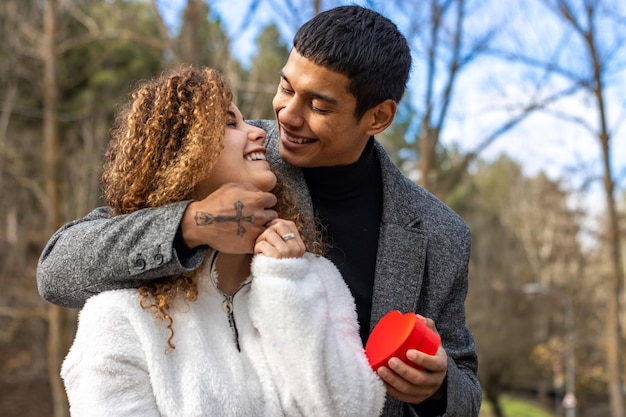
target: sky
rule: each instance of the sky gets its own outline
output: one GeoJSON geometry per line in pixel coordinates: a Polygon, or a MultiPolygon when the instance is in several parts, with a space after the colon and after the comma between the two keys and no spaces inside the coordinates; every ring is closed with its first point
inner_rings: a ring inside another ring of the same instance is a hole
{"type": "MultiPolygon", "coordinates": [[[[528,176],[544,172],[554,179],[562,179],[569,187],[576,188],[590,176],[602,176],[600,143],[590,133],[578,126],[538,112],[480,153],[481,159],[492,160],[504,153],[520,163],[528,176]]],[[[511,73],[510,68],[495,69],[493,60],[483,65],[479,62],[471,65],[463,75],[463,89],[457,89],[455,101],[441,141],[446,145],[456,145],[465,151],[473,150],[484,136],[503,120],[502,104],[509,105],[518,97],[528,96],[528,84],[521,73],[511,73]]],[[[288,45],[298,23],[287,24],[285,20],[288,13],[276,14],[280,0],[211,0],[211,10],[219,15],[232,43],[232,52],[245,66],[254,52],[254,39],[262,28],[272,21],[278,24],[288,45]],[[258,4],[253,18],[247,26],[242,26],[247,11],[253,3],[258,4]]],[[[559,39],[556,29],[546,15],[546,10],[538,7],[535,0],[525,0],[511,3],[494,0],[488,11],[495,16],[509,16],[508,28],[524,27],[526,35],[547,46],[559,39]],[[524,13],[520,13],[516,8],[524,7],[524,13]],[[523,15],[527,20],[516,18],[523,15]]],[[[626,189],[626,120],[626,71],[622,71],[620,76],[624,81],[608,92],[608,112],[612,136],[612,165],[618,191],[626,189]]],[[[554,110],[574,114],[597,126],[593,100],[580,96],[558,103],[554,110]]],[[[597,213],[601,208],[597,201],[603,201],[601,181],[595,181],[584,204],[597,213]]],[[[159,1],[166,18],[172,23],[179,21],[177,15],[184,0],[159,1]]],[[[421,74],[420,61],[415,59],[416,64],[408,89],[417,89],[421,74]]],[[[402,32],[408,23],[405,16],[394,16],[380,10],[397,23],[402,32]]],[[[368,6],[368,1],[353,1],[344,3],[368,6]]],[[[481,14],[473,18],[484,20],[490,18],[481,14]]],[[[313,11],[300,10],[302,16],[313,11]]],[[[322,8],[330,1],[322,1],[322,8]]]]}

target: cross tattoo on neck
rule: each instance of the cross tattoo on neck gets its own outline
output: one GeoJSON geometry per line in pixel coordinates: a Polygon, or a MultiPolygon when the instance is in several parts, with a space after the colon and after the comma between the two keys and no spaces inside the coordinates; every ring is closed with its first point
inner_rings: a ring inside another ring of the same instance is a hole
{"type": "Polygon", "coordinates": [[[237,236],[243,236],[247,230],[243,227],[243,222],[254,223],[254,215],[243,216],[242,210],[244,205],[240,200],[234,203],[236,213],[234,216],[222,215],[214,215],[206,212],[196,211],[194,218],[197,226],[205,226],[214,223],[236,222],[237,226],[237,236]]]}

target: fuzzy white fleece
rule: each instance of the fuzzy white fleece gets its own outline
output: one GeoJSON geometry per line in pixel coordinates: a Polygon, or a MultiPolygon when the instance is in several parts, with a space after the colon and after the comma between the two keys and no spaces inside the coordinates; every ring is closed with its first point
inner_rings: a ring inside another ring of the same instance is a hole
{"type": "Polygon", "coordinates": [[[237,351],[227,317],[222,308],[222,296],[217,293],[210,279],[208,265],[202,266],[198,301],[180,304],[173,308],[175,349],[166,353],[168,331],[164,322],[155,318],[152,310],[141,310],[136,289],[105,292],[89,299],[80,315],[76,338],[63,364],[61,374],[64,380],[73,416],[185,416],[268,416],[379,416],[385,401],[385,387],[369,366],[359,336],[354,300],[335,266],[326,259],[307,254],[303,258],[275,259],[258,255],[252,260],[252,284],[234,297],[234,311],[242,352],[237,351]]]}

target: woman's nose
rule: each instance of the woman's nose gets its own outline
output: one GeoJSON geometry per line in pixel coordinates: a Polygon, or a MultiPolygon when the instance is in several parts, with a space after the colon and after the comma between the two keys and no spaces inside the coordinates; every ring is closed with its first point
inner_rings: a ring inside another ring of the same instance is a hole
{"type": "Polygon", "coordinates": [[[247,125],[249,126],[248,139],[253,142],[255,142],[259,140],[263,140],[264,141],[266,137],[266,133],[263,129],[256,126],[251,125],[247,125]]]}

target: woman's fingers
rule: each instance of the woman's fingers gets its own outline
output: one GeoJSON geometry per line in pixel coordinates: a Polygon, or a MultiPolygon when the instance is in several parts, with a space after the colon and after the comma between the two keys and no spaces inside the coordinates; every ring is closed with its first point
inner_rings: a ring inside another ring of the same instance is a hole
{"type": "Polygon", "coordinates": [[[263,253],[264,255],[276,258],[301,257],[305,251],[305,246],[295,224],[291,221],[280,219],[275,219],[267,225],[267,229],[260,235],[255,244],[255,253],[263,253]]]}

